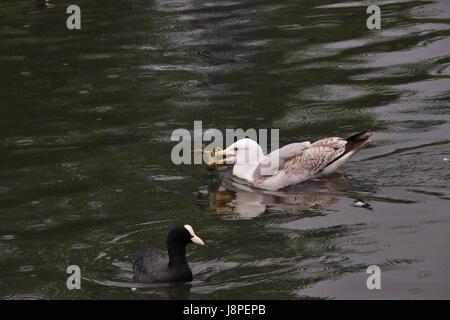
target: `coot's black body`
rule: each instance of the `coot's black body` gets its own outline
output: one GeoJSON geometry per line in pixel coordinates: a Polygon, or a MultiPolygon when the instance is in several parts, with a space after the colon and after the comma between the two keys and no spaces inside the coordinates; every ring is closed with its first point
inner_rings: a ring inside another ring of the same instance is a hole
{"type": "Polygon", "coordinates": [[[168,254],[158,249],[151,248],[144,251],[138,256],[134,264],[134,278],[139,282],[176,282],[180,281],[185,282],[189,282],[193,280],[192,272],[185,257],[184,260],[177,263],[169,263],[170,259],[168,254]]]}
{"type": "Polygon", "coordinates": [[[153,248],[147,249],[140,253],[136,259],[133,266],[135,280],[139,282],[151,283],[174,282],[189,282],[193,280],[193,275],[186,258],[186,245],[192,242],[203,246],[203,241],[195,235],[191,227],[187,225],[172,229],[167,238],[167,245],[168,253],[153,248]]]}

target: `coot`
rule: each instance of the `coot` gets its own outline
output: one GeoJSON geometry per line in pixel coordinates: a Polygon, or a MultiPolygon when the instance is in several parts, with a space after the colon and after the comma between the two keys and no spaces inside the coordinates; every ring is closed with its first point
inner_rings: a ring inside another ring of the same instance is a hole
{"type": "Polygon", "coordinates": [[[186,245],[192,242],[198,245],[204,245],[204,243],[199,237],[195,235],[193,228],[189,225],[184,225],[172,229],[169,233],[167,239],[167,248],[168,254],[162,250],[151,248],[145,250],[139,254],[134,263],[133,267],[135,280],[139,282],[151,283],[174,282],[190,282],[193,278],[191,270],[186,259],[186,245]]]}

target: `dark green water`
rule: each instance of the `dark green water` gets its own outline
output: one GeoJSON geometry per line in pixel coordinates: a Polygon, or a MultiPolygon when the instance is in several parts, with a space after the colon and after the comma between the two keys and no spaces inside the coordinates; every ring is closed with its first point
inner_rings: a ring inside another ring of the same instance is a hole
{"type": "Polygon", "coordinates": [[[109,298],[142,299],[159,298],[413,298],[450,298],[450,160],[450,48],[450,1],[377,1],[382,11],[382,30],[369,32],[366,27],[366,2],[300,1],[191,1],[187,0],[157,1],[75,1],[82,9],[82,31],[68,31],[65,25],[67,1],[0,1],[0,299],[109,298]],[[291,189],[279,196],[237,189],[220,179],[217,174],[197,165],[174,166],[170,160],[172,130],[179,128],[192,129],[194,120],[203,120],[203,128],[279,128],[281,144],[355,132],[369,128],[375,132],[373,143],[355,156],[335,175],[291,189]],[[151,286],[135,290],[130,265],[138,251],[150,245],[163,247],[169,227],[190,222],[207,246],[187,248],[195,280],[187,286],[151,286]],[[82,267],[82,290],[70,292],[66,287],[66,267],[72,263],[82,267]],[[374,264],[382,267],[382,290],[366,289],[366,266],[374,264]],[[357,198],[370,204],[370,209],[352,206],[357,198]]]}

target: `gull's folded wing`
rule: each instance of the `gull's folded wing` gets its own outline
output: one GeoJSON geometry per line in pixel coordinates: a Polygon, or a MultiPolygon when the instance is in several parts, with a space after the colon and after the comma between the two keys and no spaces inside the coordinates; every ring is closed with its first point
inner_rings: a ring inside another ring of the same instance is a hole
{"type": "Polygon", "coordinates": [[[308,140],[307,142],[295,143],[289,144],[279,149],[278,149],[267,155],[261,160],[258,166],[255,170],[254,177],[262,175],[266,176],[275,174],[279,168],[283,167],[286,162],[299,154],[310,147],[311,144],[308,140]]]}
{"type": "Polygon", "coordinates": [[[332,137],[323,139],[311,144],[311,146],[287,161],[280,169],[284,171],[289,175],[300,175],[307,179],[316,175],[323,171],[326,167],[336,159],[338,159],[345,152],[347,141],[344,139],[336,137],[332,137]]]}

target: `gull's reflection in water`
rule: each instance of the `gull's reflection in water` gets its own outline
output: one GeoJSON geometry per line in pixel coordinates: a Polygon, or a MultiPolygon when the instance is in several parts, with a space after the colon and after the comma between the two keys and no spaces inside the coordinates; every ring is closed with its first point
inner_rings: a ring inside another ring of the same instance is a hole
{"type": "Polygon", "coordinates": [[[208,199],[209,209],[214,212],[221,214],[237,214],[242,218],[253,218],[258,216],[268,210],[272,212],[294,213],[318,206],[326,206],[338,201],[340,193],[336,187],[343,181],[340,176],[336,175],[332,177],[324,179],[309,181],[302,184],[278,191],[271,191],[256,189],[234,178],[223,178],[219,186],[211,187],[208,192],[208,199]]]}

